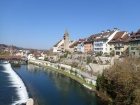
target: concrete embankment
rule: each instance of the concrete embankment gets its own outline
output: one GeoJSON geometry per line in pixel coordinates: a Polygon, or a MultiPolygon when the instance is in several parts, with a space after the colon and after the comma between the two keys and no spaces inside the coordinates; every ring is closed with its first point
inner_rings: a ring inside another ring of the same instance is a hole
{"type": "Polygon", "coordinates": [[[95,91],[96,81],[96,80],[95,76],[92,77],[83,72],[82,71],[75,68],[68,67],[68,65],[56,64],[44,61],[34,60],[30,60],[32,61],[28,61],[30,62],[37,65],[49,68],[58,72],[71,78],[83,85],[85,87],[89,89],[90,90],[95,91]]]}

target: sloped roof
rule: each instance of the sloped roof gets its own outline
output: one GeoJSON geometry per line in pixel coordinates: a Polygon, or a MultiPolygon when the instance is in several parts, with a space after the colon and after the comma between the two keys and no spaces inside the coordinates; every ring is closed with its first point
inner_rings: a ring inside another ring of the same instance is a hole
{"type": "Polygon", "coordinates": [[[63,40],[60,40],[53,46],[55,47],[59,46],[57,45],[63,40]]]}
{"type": "Polygon", "coordinates": [[[124,31],[120,32],[117,32],[110,42],[108,43],[112,43],[123,42],[129,42],[130,36],[129,34],[128,34],[124,31]]]}
{"type": "Polygon", "coordinates": [[[95,38],[101,35],[101,33],[99,33],[97,34],[92,35],[86,39],[88,40],[86,41],[93,41],[95,39],[97,39],[95,38]]]}
{"type": "Polygon", "coordinates": [[[140,37],[140,28],[137,32],[132,34],[131,37],[131,38],[140,37]]]}
{"type": "Polygon", "coordinates": [[[110,35],[114,33],[114,29],[113,31],[101,32],[103,33],[94,34],[87,38],[87,41],[92,41],[97,40],[95,41],[100,40],[107,39],[110,35]]]}
{"type": "Polygon", "coordinates": [[[139,29],[136,34],[140,34],[140,29],[139,29]]]}
{"type": "Polygon", "coordinates": [[[79,42],[83,42],[86,41],[86,38],[82,39],[79,39],[79,42]]]}
{"type": "Polygon", "coordinates": [[[111,35],[114,33],[114,29],[113,31],[104,32],[97,35],[97,36],[93,39],[97,41],[98,40],[108,39],[110,36],[111,35]]]}
{"type": "Polygon", "coordinates": [[[69,46],[71,48],[73,48],[73,47],[78,45],[78,41],[76,41],[69,46]]]}

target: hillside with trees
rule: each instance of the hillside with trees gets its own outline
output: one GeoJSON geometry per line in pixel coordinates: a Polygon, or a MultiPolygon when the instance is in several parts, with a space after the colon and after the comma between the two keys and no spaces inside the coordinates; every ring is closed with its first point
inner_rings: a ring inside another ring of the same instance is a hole
{"type": "Polygon", "coordinates": [[[97,83],[97,90],[101,93],[106,97],[108,97],[108,99],[107,100],[109,105],[140,105],[140,59],[138,58],[132,58],[128,57],[130,58],[126,58],[119,62],[118,62],[110,68],[107,70],[105,70],[103,74],[98,76],[97,83]]]}

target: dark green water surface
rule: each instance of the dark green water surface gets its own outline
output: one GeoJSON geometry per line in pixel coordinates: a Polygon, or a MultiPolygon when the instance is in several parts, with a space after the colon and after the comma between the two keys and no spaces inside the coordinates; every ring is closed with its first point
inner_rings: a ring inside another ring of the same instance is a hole
{"type": "Polygon", "coordinates": [[[101,103],[99,99],[95,94],[84,87],[80,84],[73,80],[68,77],[67,77],[52,70],[47,69],[33,65],[22,65],[21,68],[13,68],[22,79],[26,86],[29,93],[29,96],[34,98],[38,103],[40,105],[101,105],[101,103]]]}

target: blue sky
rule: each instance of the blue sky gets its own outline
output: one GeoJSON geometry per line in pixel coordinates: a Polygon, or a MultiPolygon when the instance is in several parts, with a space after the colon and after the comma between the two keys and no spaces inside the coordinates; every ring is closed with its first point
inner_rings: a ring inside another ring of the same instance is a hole
{"type": "Polygon", "coordinates": [[[107,29],[111,29],[111,30],[115,27],[122,31],[126,30],[127,32],[136,31],[140,28],[140,0],[0,0],[0,43],[3,44],[14,45],[27,48],[49,49],[59,40],[63,38],[64,33],[67,28],[70,35],[70,39],[72,40],[89,37],[90,35],[101,32],[102,30],[106,31],[107,29]]]}

